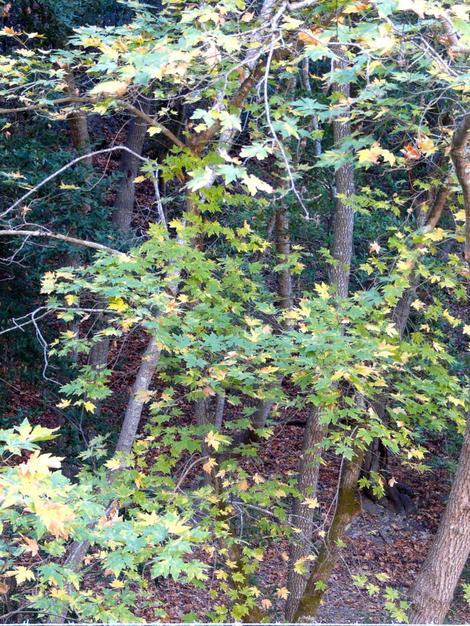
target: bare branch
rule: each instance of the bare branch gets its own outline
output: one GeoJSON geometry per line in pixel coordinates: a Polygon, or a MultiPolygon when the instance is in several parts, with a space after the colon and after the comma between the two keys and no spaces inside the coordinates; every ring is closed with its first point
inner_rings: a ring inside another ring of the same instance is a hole
{"type": "Polygon", "coordinates": [[[44,179],[20,198],[0,215],[2,218],[11,212],[33,194],[46,184],[55,178],[74,165],[84,160],[88,160],[94,156],[120,150],[126,151],[130,153],[134,156],[145,162],[149,160],[134,152],[127,147],[122,145],[112,147],[99,150],[82,155],[74,159],[52,174],[44,179]]]}
{"type": "Polygon", "coordinates": [[[113,254],[124,256],[123,252],[117,250],[96,242],[76,238],[58,233],[54,233],[46,230],[38,230],[9,229],[5,230],[0,230],[0,236],[17,236],[34,237],[58,240],[85,247],[91,248],[96,250],[103,251],[113,254]]]}

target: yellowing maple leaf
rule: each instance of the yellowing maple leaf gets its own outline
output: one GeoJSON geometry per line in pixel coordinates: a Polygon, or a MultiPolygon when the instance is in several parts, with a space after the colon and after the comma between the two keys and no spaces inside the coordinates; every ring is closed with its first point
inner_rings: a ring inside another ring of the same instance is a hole
{"type": "Polygon", "coordinates": [[[426,136],[422,136],[417,139],[417,144],[420,150],[423,154],[430,155],[434,154],[438,150],[431,138],[426,136]]]}
{"type": "Polygon", "coordinates": [[[203,465],[203,469],[206,473],[210,474],[213,469],[217,466],[217,463],[215,459],[211,457],[207,460],[207,462],[203,465]]]}
{"type": "Polygon", "coordinates": [[[272,607],[272,603],[269,599],[265,598],[261,600],[261,604],[262,608],[267,609],[271,608],[272,607]]]}
{"type": "Polygon", "coordinates": [[[121,96],[125,94],[128,88],[128,83],[123,81],[115,80],[105,81],[100,83],[90,90],[90,95],[107,96],[121,96]]]}
{"type": "Polygon", "coordinates": [[[116,470],[120,468],[121,466],[121,462],[119,459],[113,458],[106,461],[104,465],[109,469],[112,470],[116,470]]]}
{"type": "Polygon", "coordinates": [[[54,457],[48,453],[41,455],[39,451],[35,451],[26,462],[23,463],[18,466],[18,473],[24,477],[43,477],[50,474],[50,468],[60,469],[63,457],[54,457]]]}
{"type": "Polygon", "coordinates": [[[281,599],[287,599],[287,598],[289,594],[290,593],[286,587],[280,587],[282,588],[278,588],[276,592],[277,597],[281,599]]]}
{"type": "Polygon", "coordinates": [[[462,329],[463,334],[470,336],[470,324],[467,324],[463,326],[463,331],[462,329]]]}
{"type": "Polygon", "coordinates": [[[314,286],[316,292],[317,292],[321,299],[328,299],[330,296],[329,287],[326,283],[322,282],[323,283],[317,284],[314,286]]]}
{"type": "Polygon", "coordinates": [[[211,447],[215,450],[218,451],[222,443],[227,443],[229,442],[228,438],[214,431],[210,431],[205,438],[205,442],[211,447]]]}
{"type": "Polygon", "coordinates": [[[69,531],[66,527],[67,523],[72,521],[75,517],[74,513],[70,507],[64,504],[47,501],[43,502],[36,502],[34,508],[36,514],[47,529],[52,534],[56,537],[61,537],[68,540],[69,531]]]}
{"type": "Polygon", "coordinates": [[[114,588],[115,589],[121,589],[125,587],[125,583],[123,581],[116,579],[110,583],[110,587],[114,588]]]}
{"type": "Polygon", "coordinates": [[[24,582],[35,579],[35,575],[33,571],[30,570],[24,566],[19,566],[17,569],[8,571],[3,576],[10,577],[15,577],[17,584],[20,585],[24,582]]]}
{"type": "Polygon", "coordinates": [[[22,546],[25,552],[31,552],[32,557],[37,555],[39,551],[39,547],[37,541],[31,538],[25,537],[27,536],[22,536],[22,542],[21,546],[22,546]]]}
{"type": "Polygon", "coordinates": [[[112,298],[109,303],[108,305],[108,309],[113,310],[120,312],[126,311],[125,310],[129,307],[126,303],[122,298],[118,297],[116,298],[112,298]]]}
{"type": "Polygon", "coordinates": [[[318,502],[317,498],[312,498],[306,497],[302,504],[306,505],[308,508],[313,509],[318,507],[318,502]]]}

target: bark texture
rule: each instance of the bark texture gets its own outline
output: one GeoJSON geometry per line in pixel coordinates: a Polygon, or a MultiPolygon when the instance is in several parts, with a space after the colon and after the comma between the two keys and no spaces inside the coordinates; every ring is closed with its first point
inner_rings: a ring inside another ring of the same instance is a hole
{"type": "Polygon", "coordinates": [[[311,553],[311,547],[315,516],[315,510],[305,503],[305,498],[314,498],[317,490],[321,452],[320,447],[324,434],[324,430],[319,421],[319,409],[314,409],[308,418],[304,433],[301,458],[301,465],[298,486],[302,499],[296,499],[292,512],[292,524],[299,532],[295,535],[291,545],[287,586],[289,593],[286,601],[285,616],[287,621],[292,621],[300,600],[305,590],[307,580],[305,576],[300,574],[294,570],[294,564],[311,553]]]}
{"type": "MultiPolygon", "coordinates": [[[[346,297],[348,293],[353,244],[354,211],[348,199],[355,193],[354,174],[353,164],[347,163],[339,168],[335,173],[336,201],[333,229],[333,239],[331,247],[331,254],[337,263],[330,270],[330,281],[336,288],[337,296],[346,297]]],[[[334,121],[333,126],[334,143],[336,147],[340,147],[344,140],[351,135],[351,126],[349,121],[334,121]]],[[[346,84],[335,84],[333,90],[341,94],[343,100],[347,102],[350,96],[350,85],[346,84]]],[[[347,67],[347,61],[344,51],[339,51],[340,58],[335,62],[335,69],[343,69],[347,67]]],[[[342,117],[347,117],[349,113],[349,106],[346,105],[342,117]]]]}
{"type": "Polygon", "coordinates": [[[411,603],[410,623],[429,624],[442,624],[451,606],[455,590],[470,552],[470,413],[469,411],[464,439],[456,472],[446,508],[430,550],[420,571],[410,597],[411,603]]]}
{"type": "Polygon", "coordinates": [[[465,228],[465,237],[464,256],[466,261],[470,264],[470,170],[466,153],[468,143],[470,136],[470,111],[464,115],[461,122],[457,127],[454,133],[451,148],[451,156],[455,169],[458,180],[462,190],[464,208],[466,217],[465,228]]]}
{"type": "MultiPolygon", "coordinates": [[[[87,117],[85,112],[76,106],[71,113],[67,117],[69,124],[71,138],[74,147],[79,154],[85,155],[91,152],[91,145],[87,117]]],[[[65,76],[65,82],[67,89],[71,96],[79,95],[79,91],[76,86],[74,77],[72,72],[68,71],[65,76]]],[[[92,166],[92,157],[88,156],[81,161],[86,165],[92,166]]]]}
{"type": "MultiPolygon", "coordinates": [[[[138,174],[139,166],[139,160],[134,154],[124,151],[121,156],[120,167],[123,177],[117,192],[114,209],[113,218],[113,222],[120,231],[127,234],[129,232],[133,216],[135,197],[135,185],[134,180],[138,174]]],[[[138,155],[142,154],[148,124],[142,118],[135,116],[130,122],[126,145],[131,150],[138,155]]],[[[148,113],[150,106],[145,102],[141,108],[146,113],[148,113]]]]}
{"type": "Polygon", "coordinates": [[[293,621],[297,622],[310,620],[316,613],[323,597],[328,580],[336,564],[346,530],[355,516],[361,509],[356,493],[363,457],[363,451],[356,450],[352,460],[343,462],[341,472],[335,513],[328,533],[318,555],[306,584],[305,591],[295,612],[293,621]]]}

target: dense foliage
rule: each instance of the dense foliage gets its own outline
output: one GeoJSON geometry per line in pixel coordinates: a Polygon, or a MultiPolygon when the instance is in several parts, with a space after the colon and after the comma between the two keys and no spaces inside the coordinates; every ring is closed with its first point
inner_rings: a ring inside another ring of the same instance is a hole
{"type": "MultiPolygon", "coordinates": [[[[464,432],[468,402],[466,349],[470,328],[467,310],[470,246],[468,6],[431,0],[299,1],[138,2],[26,0],[3,4],[2,53],[0,57],[1,197],[0,201],[2,377],[43,386],[44,407],[5,413],[5,427],[0,432],[2,467],[0,474],[0,592],[6,620],[106,622],[164,618],[168,607],[155,601],[150,580],[171,578],[209,591],[211,605],[203,618],[213,621],[281,621],[257,572],[272,545],[288,545],[289,578],[276,592],[290,621],[314,616],[344,545],[346,529],[358,510],[357,492],[380,501],[399,492],[387,466],[368,465],[371,450],[378,446],[410,470],[424,471],[429,438],[464,432]],[[261,473],[257,455],[276,438],[276,427],[292,419],[304,420],[304,445],[297,472],[261,473]],[[329,511],[318,508],[318,469],[326,454],[339,460],[338,491],[329,511]],[[131,390],[116,387],[116,372],[131,371],[131,390]],[[55,429],[45,417],[49,411],[61,425],[55,429]]],[[[382,597],[393,621],[414,619],[407,599],[383,576],[382,587],[357,574],[355,583],[382,597]]]]}

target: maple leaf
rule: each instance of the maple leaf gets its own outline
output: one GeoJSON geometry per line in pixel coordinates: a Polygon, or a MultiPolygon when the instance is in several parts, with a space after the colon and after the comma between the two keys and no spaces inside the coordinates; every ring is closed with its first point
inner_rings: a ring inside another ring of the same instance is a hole
{"type": "Polygon", "coordinates": [[[371,253],[373,252],[378,254],[380,252],[381,248],[381,247],[377,241],[374,241],[369,244],[369,249],[371,253]]]}
{"type": "Polygon", "coordinates": [[[420,136],[417,141],[417,145],[419,149],[423,154],[430,155],[434,154],[438,150],[431,138],[426,136],[420,136]]]}
{"type": "Polygon", "coordinates": [[[115,589],[121,589],[125,587],[125,583],[123,581],[116,579],[110,583],[110,587],[114,588],[115,589]]]}
{"type": "Polygon", "coordinates": [[[39,451],[35,451],[26,462],[19,465],[18,468],[18,473],[24,477],[43,477],[50,474],[50,468],[60,469],[63,457],[54,457],[48,453],[41,455],[39,451]]]}
{"type": "Polygon", "coordinates": [[[407,143],[401,151],[405,158],[405,159],[410,160],[418,160],[421,158],[421,154],[419,150],[411,144],[407,143]]]}
{"type": "Polygon", "coordinates": [[[205,442],[216,451],[218,451],[222,443],[227,443],[229,442],[228,438],[214,431],[210,431],[205,438],[205,442]]]}
{"type": "Polygon", "coordinates": [[[203,465],[203,469],[206,473],[210,474],[213,469],[217,466],[217,463],[215,459],[211,457],[210,457],[207,462],[203,465]]]}
{"type": "Polygon", "coordinates": [[[7,577],[15,577],[17,584],[20,585],[24,582],[35,579],[35,575],[33,571],[30,570],[24,566],[20,566],[15,570],[11,570],[3,574],[7,577]]]}
{"type": "Polygon", "coordinates": [[[101,82],[89,91],[90,95],[109,96],[123,96],[126,92],[129,86],[127,82],[115,80],[101,82]]]}
{"type": "Polygon", "coordinates": [[[23,546],[25,552],[31,552],[32,557],[37,555],[39,551],[39,547],[37,541],[33,539],[29,538],[25,536],[21,536],[23,541],[22,542],[22,548],[23,546]]]}
{"type": "Polygon", "coordinates": [[[271,608],[272,607],[272,603],[269,599],[265,598],[261,600],[261,604],[262,608],[267,609],[271,608]]]}
{"type": "Polygon", "coordinates": [[[313,509],[318,507],[318,502],[317,498],[312,498],[306,497],[302,504],[306,505],[308,508],[313,509]]]}
{"type": "Polygon", "coordinates": [[[280,587],[282,588],[278,588],[276,592],[277,597],[281,599],[287,599],[287,598],[289,594],[290,593],[286,587],[280,587]]]}
{"type": "Polygon", "coordinates": [[[64,504],[47,501],[45,502],[36,502],[34,509],[36,514],[50,533],[57,537],[68,539],[69,531],[66,527],[67,523],[72,521],[75,517],[75,516],[71,508],[64,504]]]}
{"type": "Polygon", "coordinates": [[[238,483],[238,486],[239,490],[243,492],[248,490],[249,488],[249,484],[247,480],[245,479],[244,479],[238,483]]]}
{"type": "Polygon", "coordinates": [[[325,283],[323,282],[315,285],[315,291],[317,292],[321,299],[328,299],[330,296],[329,290],[329,286],[325,283]]]}

